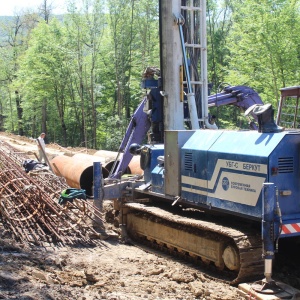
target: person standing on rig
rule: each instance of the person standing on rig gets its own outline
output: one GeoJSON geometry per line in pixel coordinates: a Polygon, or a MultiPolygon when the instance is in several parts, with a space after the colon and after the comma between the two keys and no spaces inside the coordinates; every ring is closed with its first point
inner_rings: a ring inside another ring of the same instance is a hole
{"type": "Polygon", "coordinates": [[[45,155],[46,157],[45,148],[45,143],[44,139],[46,135],[45,133],[41,133],[39,137],[37,138],[38,154],[39,154],[38,157],[38,161],[41,162],[42,162],[43,159],[45,164],[47,161],[45,155]]]}
{"type": "Polygon", "coordinates": [[[218,126],[216,124],[216,116],[214,115],[213,114],[209,120],[209,122],[211,125],[210,129],[218,129],[218,126]]]}

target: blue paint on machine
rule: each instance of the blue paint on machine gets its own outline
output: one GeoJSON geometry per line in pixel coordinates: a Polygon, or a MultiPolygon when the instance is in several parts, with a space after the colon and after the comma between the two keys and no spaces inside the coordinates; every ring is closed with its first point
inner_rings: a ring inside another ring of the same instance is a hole
{"type": "MultiPolygon", "coordinates": [[[[141,166],[144,171],[144,175],[146,183],[147,182],[151,182],[156,180],[153,178],[153,174],[154,174],[158,171],[156,171],[152,174],[153,170],[159,167],[157,167],[159,163],[158,158],[159,157],[164,155],[164,147],[161,143],[156,145],[148,145],[144,146],[141,155],[141,166]]],[[[163,180],[161,179],[156,179],[159,180],[163,180]]]]}
{"type": "Polygon", "coordinates": [[[163,144],[147,145],[142,152],[142,164],[145,174],[145,184],[152,184],[149,192],[155,193],[156,196],[173,201],[179,197],[181,202],[190,206],[219,211],[233,215],[239,215],[245,219],[261,221],[262,217],[262,188],[264,183],[271,182],[276,186],[278,202],[282,216],[281,220],[283,227],[286,231],[281,233],[281,237],[300,235],[300,231],[288,231],[292,224],[300,223],[300,177],[300,158],[298,154],[300,149],[300,131],[286,131],[274,133],[261,133],[254,131],[228,131],[198,130],[186,137],[182,147],[175,143],[168,154],[163,144]],[[180,167],[178,171],[178,181],[166,181],[165,174],[167,167],[172,168],[176,161],[180,162],[180,167]],[[177,146],[179,151],[172,152],[177,146]]]}
{"type": "Polygon", "coordinates": [[[281,209],[284,214],[283,220],[293,218],[300,213],[300,207],[295,200],[300,197],[298,186],[295,181],[300,179],[299,158],[297,154],[299,151],[300,137],[299,133],[289,132],[275,133],[258,133],[254,131],[205,131],[196,131],[181,149],[181,196],[184,201],[208,208],[220,210],[225,212],[237,214],[250,219],[261,219],[262,203],[262,195],[261,191],[263,183],[268,181],[274,182],[281,194],[278,196],[281,209]]]}

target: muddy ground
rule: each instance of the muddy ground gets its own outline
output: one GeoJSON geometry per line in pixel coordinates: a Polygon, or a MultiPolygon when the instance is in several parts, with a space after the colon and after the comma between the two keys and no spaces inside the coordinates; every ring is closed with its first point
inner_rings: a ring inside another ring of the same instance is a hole
{"type": "MultiPolygon", "coordinates": [[[[193,265],[166,255],[157,253],[123,240],[119,234],[120,230],[111,224],[106,224],[109,234],[108,238],[97,241],[97,246],[64,246],[52,245],[48,247],[29,246],[15,242],[10,232],[6,231],[3,227],[0,213],[0,299],[20,299],[24,300],[55,299],[74,299],[78,300],[101,299],[157,299],[165,299],[240,300],[245,299],[240,293],[239,289],[210,277],[203,267],[193,265]]],[[[283,246],[284,251],[289,251],[292,247],[295,251],[288,255],[290,259],[286,258],[286,252],[282,253],[278,260],[278,265],[274,271],[274,276],[280,280],[299,288],[300,284],[299,259],[296,261],[299,251],[299,244],[296,242],[291,245],[283,246]]],[[[36,146],[33,140],[4,133],[0,133],[0,139],[29,155],[36,151],[36,146]]],[[[71,154],[85,149],[62,148],[58,145],[50,144],[47,148],[47,154],[51,158],[59,154],[71,154]]],[[[107,209],[111,208],[111,203],[107,202],[104,204],[107,209]]],[[[250,299],[248,294],[246,299],[250,299]]]]}

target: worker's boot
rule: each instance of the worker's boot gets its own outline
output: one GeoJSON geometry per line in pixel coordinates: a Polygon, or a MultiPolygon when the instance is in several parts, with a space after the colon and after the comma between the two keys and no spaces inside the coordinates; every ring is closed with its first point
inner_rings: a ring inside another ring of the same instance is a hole
{"type": "Polygon", "coordinates": [[[271,107],[266,110],[262,113],[258,115],[257,114],[258,119],[259,127],[258,131],[264,133],[274,133],[281,132],[285,129],[284,128],[277,125],[274,121],[274,110],[271,105],[271,107]]]}

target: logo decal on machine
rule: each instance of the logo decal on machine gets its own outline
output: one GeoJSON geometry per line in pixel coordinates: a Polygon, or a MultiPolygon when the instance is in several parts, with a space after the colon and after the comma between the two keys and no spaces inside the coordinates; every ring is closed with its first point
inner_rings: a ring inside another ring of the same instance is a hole
{"type": "Polygon", "coordinates": [[[215,186],[211,191],[207,191],[208,196],[229,201],[232,202],[249,205],[250,206],[256,206],[258,200],[260,195],[265,177],[251,174],[247,173],[239,173],[233,172],[229,170],[220,170],[220,178],[226,178],[227,184],[226,189],[224,189],[224,183],[222,179],[222,182],[216,179],[215,186]]]}
{"type": "Polygon", "coordinates": [[[233,189],[244,191],[250,192],[254,192],[255,194],[256,190],[255,188],[251,188],[251,184],[247,183],[244,183],[232,181],[230,187],[233,189]]]}
{"type": "Polygon", "coordinates": [[[215,166],[210,180],[200,179],[187,176],[182,176],[182,191],[185,191],[196,194],[205,195],[237,203],[246,204],[250,206],[256,206],[267,172],[267,164],[255,164],[238,161],[225,160],[220,159],[215,166]]]}
{"type": "Polygon", "coordinates": [[[222,186],[225,191],[227,191],[229,188],[229,181],[227,177],[223,177],[222,182],[222,186]]]}

